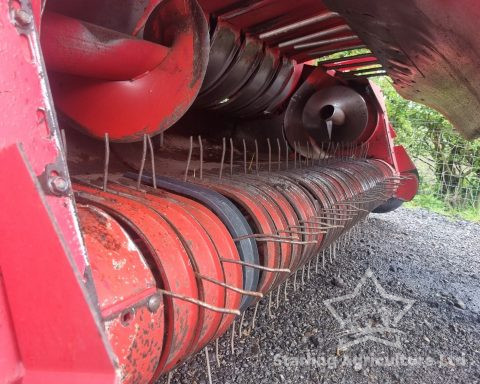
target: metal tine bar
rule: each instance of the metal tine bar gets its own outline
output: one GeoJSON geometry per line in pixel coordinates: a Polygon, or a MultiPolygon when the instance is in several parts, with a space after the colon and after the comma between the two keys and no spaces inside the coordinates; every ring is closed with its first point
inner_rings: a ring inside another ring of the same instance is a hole
{"type": "Polygon", "coordinates": [[[339,228],[343,228],[343,225],[335,225],[323,223],[319,221],[313,221],[315,222],[307,221],[303,223],[306,224],[311,224],[309,225],[290,225],[289,228],[309,229],[313,229],[312,225],[313,225],[317,226],[314,228],[319,229],[326,229],[324,230],[339,228]]]}
{"type": "Polygon", "coordinates": [[[255,329],[255,322],[258,309],[259,305],[260,302],[258,300],[255,306],[253,315],[252,320],[251,328],[252,330],[255,329]]]}
{"type": "Polygon", "coordinates": [[[242,329],[243,327],[245,316],[246,312],[244,311],[242,314],[240,321],[239,328],[239,337],[240,339],[243,335],[242,329]]]}
{"type": "Polygon", "coordinates": [[[201,136],[199,134],[198,139],[199,144],[200,166],[200,172],[199,174],[200,180],[203,180],[203,144],[201,136]]]}
{"type": "Polygon", "coordinates": [[[215,356],[217,364],[217,367],[220,368],[221,366],[221,364],[219,356],[219,339],[218,337],[215,341],[215,356]]]}
{"type": "Polygon", "coordinates": [[[370,211],[362,208],[357,207],[353,204],[348,202],[337,202],[333,204],[334,206],[337,205],[342,205],[350,207],[353,209],[358,210],[356,211],[361,211],[370,213],[370,211]]]}
{"type": "Polygon", "coordinates": [[[359,212],[356,210],[352,209],[348,209],[340,211],[340,208],[321,208],[321,211],[328,212],[333,212],[333,214],[344,215],[348,215],[344,213],[347,212],[349,212],[353,213],[354,212],[359,212]]]}
{"type": "Polygon", "coordinates": [[[105,149],[104,168],[103,187],[103,191],[106,192],[107,191],[109,168],[110,151],[109,134],[105,133],[105,149]]]}
{"type": "Polygon", "coordinates": [[[298,168],[297,167],[297,143],[298,142],[294,141],[294,169],[298,168]]]}
{"type": "Polygon", "coordinates": [[[230,175],[233,176],[233,168],[234,150],[233,139],[231,138],[229,139],[230,145],[230,175]]]}
{"type": "Polygon", "coordinates": [[[280,171],[281,169],[281,147],[280,140],[281,139],[277,138],[278,155],[278,159],[277,170],[280,171]]]}
{"type": "Polygon", "coordinates": [[[285,146],[286,152],[285,156],[286,162],[286,170],[290,169],[289,168],[289,148],[287,140],[285,138],[285,146]]]}
{"type": "Polygon", "coordinates": [[[348,218],[342,217],[344,218],[339,218],[327,216],[316,216],[312,218],[318,219],[319,220],[309,221],[303,221],[303,224],[313,224],[320,225],[324,224],[323,221],[323,220],[342,221],[348,221],[352,219],[351,217],[346,217],[348,218]]]}
{"type": "Polygon", "coordinates": [[[146,160],[147,148],[147,136],[148,135],[144,134],[143,139],[143,150],[142,155],[140,168],[139,173],[137,180],[137,189],[140,189],[141,182],[145,165],[146,160]]]}
{"type": "Polygon", "coordinates": [[[160,143],[159,141],[160,148],[163,148],[164,146],[164,132],[161,132],[159,136],[160,136],[160,143]]]}
{"type": "Polygon", "coordinates": [[[272,318],[272,292],[269,293],[268,308],[268,314],[269,318],[272,318]]]}
{"type": "Polygon", "coordinates": [[[231,354],[233,354],[235,353],[234,344],[235,332],[236,324],[236,320],[235,318],[232,325],[232,329],[230,342],[231,350],[231,354]]]}
{"type": "Polygon", "coordinates": [[[219,179],[222,179],[223,173],[224,164],[226,152],[226,139],[224,136],[222,139],[222,154],[220,167],[219,174],[219,179]]]}
{"type": "Polygon", "coordinates": [[[161,289],[157,289],[157,291],[164,295],[195,304],[201,307],[217,312],[226,314],[239,315],[241,314],[240,311],[217,307],[196,299],[169,291],[161,289]]]}
{"type": "Polygon", "coordinates": [[[310,146],[308,141],[306,142],[307,150],[306,164],[307,168],[309,166],[310,150],[310,146]]]}
{"type": "Polygon", "coordinates": [[[291,269],[284,269],[272,268],[261,266],[259,265],[246,262],[235,260],[220,258],[220,261],[223,262],[237,264],[244,266],[269,272],[284,273],[291,273],[291,269]]]}
{"type": "Polygon", "coordinates": [[[280,235],[274,234],[250,234],[252,235],[247,235],[236,238],[233,239],[234,242],[238,242],[244,240],[254,238],[254,239],[259,238],[265,238],[280,239],[291,240],[295,238],[291,237],[285,237],[280,235]]]}
{"type": "Polygon", "coordinates": [[[241,294],[243,295],[262,298],[265,296],[260,292],[244,290],[227,284],[217,280],[201,274],[195,271],[195,275],[199,278],[203,280],[205,280],[217,285],[221,286],[225,288],[241,294]]]}
{"type": "Polygon", "coordinates": [[[155,164],[155,160],[152,141],[150,135],[147,135],[147,138],[150,152],[151,158],[152,175],[153,187],[155,189],[157,189],[156,176],[155,164]]]}
{"type": "Polygon", "coordinates": [[[193,149],[193,136],[190,136],[190,144],[186,167],[184,177],[184,181],[186,182],[188,178],[188,174],[191,162],[192,155],[193,149]]]}
{"type": "Polygon", "coordinates": [[[310,244],[310,242],[298,241],[296,240],[292,237],[285,237],[277,235],[268,235],[258,234],[254,234],[252,235],[248,235],[244,236],[234,239],[233,238],[234,242],[238,242],[244,240],[252,238],[256,241],[261,242],[276,242],[283,243],[296,244],[301,245],[310,244]]]}
{"type": "MultiPolygon", "coordinates": [[[[290,233],[306,235],[314,235],[327,234],[327,232],[325,231],[317,231],[313,232],[305,231],[297,231],[283,230],[280,232],[286,233],[290,233]]],[[[318,242],[316,241],[310,241],[304,243],[311,244],[315,244],[318,242]]],[[[311,229],[315,229],[317,228],[313,228],[311,229]]]]}
{"type": "Polygon", "coordinates": [[[269,137],[268,139],[267,137],[268,153],[268,171],[270,174],[271,170],[272,152],[271,143],[269,137]]]}
{"type": "Polygon", "coordinates": [[[208,350],[208,346],[205,346],[204,350],[205,352],[206,363],[207,367],[207,371],[208,383],[211,384],[212,384],[212,379],[210,363],[208,350]]]}
{"type": "MultiPolygon", "coordinates": [[[[331,216],[331,215],[339,216],[343,216],[347,218],[349,220],[355,218],[355,216],[351,216],[351,213],[353,212],[347,213],[342,213],[337,211],[333,211],[329,212],[327,210],[326,214],[330,215],[330,216],[312,216],[311,219],[328,220],[335,219],[335,217],[331,216]]],[[[327,226],[331,224],[323,223],[319,223],[327,226]]],[[[307,224],[309,223],[307,222],[306,222],[307,224]]]]}
{"type": "Polygon", "coordinates": [[[255,154],[256,166],[256,170],[257,176],[259,173],[259,152],[258,143],[256,139],[255,140],[255,154]]]}
{"type": "Polygon", "coordinates": [[[276,304],[275,308],[278,309],[280,304],[279,301],[280,295],[280,291],[281,285],[279,284],[277,288],[276,297],[276,304]]]}
{"type": "Polygon", "coordinates": [[[247,174],[247,153],[246,142],[244,138],[243,141],[243,148],[244,164],[244,173],[247,174]]]}

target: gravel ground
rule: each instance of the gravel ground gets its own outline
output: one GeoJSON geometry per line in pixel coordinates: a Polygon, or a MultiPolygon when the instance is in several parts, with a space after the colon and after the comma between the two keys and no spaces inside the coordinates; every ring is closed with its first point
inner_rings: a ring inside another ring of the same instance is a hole
{"type": "MultiPolygon", "coordinates": [[[[273,308],[272,318],[268,317],[268,300],[264,299],[259,308],[255,329],[250,328],[253,310],[247,312],[241,338],[235,337],[235,354],[230,353],[230,332],[221,338],[219,344],[220,369],[216,366],[214,342],[209,347],[213,383],[356,383],[480,383],[480,224],[452,220],[423,210],[410,210],[402,208],[392,213],[381,215],[372,214],[362,227],[358,236],[338,254],[335,259],[316,274],[313,265],[311,279],[294,293],[290,287],[287,301],[281,300],[278,308],[273,308]],[[347,295],[347,299],[330,304],[345,327],[333,316],[323,301],[347,295]],[[358,327],[371,330],[382,329],[371,333],[352,333],[358,327]],[[373,278],[366,275],[368,269],[373,273],[373,278]],[[408,300],[415,300],[410,309],[408,300]]],[[[171,383],[208,383],[205,354],[201,353],[175,371],[171,378],[171,383]]]]}

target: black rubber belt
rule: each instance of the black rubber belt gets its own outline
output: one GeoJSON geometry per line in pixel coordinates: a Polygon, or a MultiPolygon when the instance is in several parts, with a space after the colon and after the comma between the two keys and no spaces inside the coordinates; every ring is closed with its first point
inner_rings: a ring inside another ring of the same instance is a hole
{"type": "MultiPolygon", "coordinates": [[[[253,231],[242,214],[238,209],[230,200],[218,193],[205,187],[161,176],[156,176],[156,183],[158,187],[194,200],[201,203],[214,212],[225,225],[233,238],[237,238],[252,235],[253,231]]],[[[257,245],[254,239],[245,239],[235,243],[242,261],[252,264],[259,265],[259,257],[257,245]]],[[[259,280],[259,270],[246,266],[242,266],[244,283],[243,286],[244,290],[256,291],[259,280]]],[[[254,302],[255,297],[243,296],[241,306],[241,311],[244,311],[248,306],[254,302]]],[[[143,175],[142,182],[148,185],[152,185],[152,176],[143,175]]],[[[125,177],[135,180],[138,180],[138,174],[131,172],[126,172],[125,177]]]]}

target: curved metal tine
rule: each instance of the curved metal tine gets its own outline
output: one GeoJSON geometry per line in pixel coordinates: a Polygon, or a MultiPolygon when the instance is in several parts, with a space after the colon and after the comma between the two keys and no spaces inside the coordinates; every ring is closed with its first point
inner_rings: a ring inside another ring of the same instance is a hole
{"type": "Polygon", "coordinates": [[[220,258],[220,261],[226,263],[230,263],[237,264],[248,267],[261,270],[263,271],[281,273],[291,273],[290,269],[271,268],[262,266],[260,265],[250,263],[237,260],[228,259],[220,258]]]}
{"type": "Polygon", "coordinates": [[[281,139],[277,138],[278,155],[278,159],[277,170],[280,171],[281,169],[281,147],[280,140],[281,139]]]}
{"type": "Polygon", "coordinates": [[[290,169],[289,168],[289,148],[287,140],[285,138],[285,146],[286,152],[285,156],[286,162],[286,170],[290,169]]]}
{"type": "Polygon", "coordinates": [[[324,212],[331,212],[334,214],[341,214],[347,212],[357,212],[357,210],[351,209],[344,209],[341,211],[340,212],[340,208],[327,207],[323,207],[323,208],[319,209],[324,212]]]}
{"type": "Polygon", "coordinates": [[[229,139],[230,147],[230,176],[233,176],[233,166],[234,154],[234,150],[233,139],[231,138],[229,139]]]}
{"type": "Polygon", "coordinates": [[[199,168],[199,176],[200,180],[203,180],[203,143],[201,135],[198,136],[199,150],[199,163],[200,161],[199,168]]]}
{"type": "Polygon", "coordinates": [[[171,372],[168,372],[167,380],[167,384],[170,384],[171,382],[172,377],[173,375],[173,371],[169,371],[171,372]]]}
{"type": "Polygon", "coordinates": [[[278,309],[280,304],[279,305],[280,296],[280,292],[281,284],[279,284],[277,288],[276,299],[276,304],[275,308],[278,309]]]}
{"type": "Polygon", "coordinates": [[[219,339],[218,337],[215,341],[215,356],[217,364],[218,369],[219,368],[221,367],[221,363],[219,355],[219,339]]]}
{"type": "Polygon", "coordinates": [[[147,134],[144,134],[143,139],[143,150],[142,154],[141,163],[137,180],[137,189],[140,189],[141,182],[145,165],[147,152],[147,134]]]}
{"type": "Polygon", "coordinates": [[[268,308],[268,314],[269,318],[272,318],[273,315],[272,314],[271,307],[272,309],[272,292],[269,293],[268,308]]]}
{"type": "MultiPolygon", "coordinates": [[[[325,223],[324,220],[339,221],[344,222],[349,221],[353,218],[347,217],[349,218],[337,218],[329,216],[316,216],[312,218],[309,219],[318,219],[316,220],[302,220],[301,224],[305,224],[314,225],[322,227],[326,225],[330,226],[330,224],[325,223]]],[[[339,225],[337,224],[331,224],[334,225],[339,225]]],[[[331,228],[329,227],[323,227],[326,228],[331,228]]],[[[308,229],[307,227],[304,228],[308,229]]],[[[331,227],[334,228],[336,227],[331,227]]]]}
{"type": "Polygon", "coordinates": [[[254,144],[255,142],[255,152],[256,170],[256,174],[259,175],[259,153],[258,142],[255,138],[254,144]]]}
{"type": "Polygon", "coordinates": [[[290,277],[290,276],[285,280],[284,295],[284,301],[287,301],[288,299],[288,285],[290,277]]]}
{"type": "Polygon", "coordinates": [[[263,298],[264,296],[261,292],[251,291],[241,289],[227,284],[217,280],[201,274],[195,271],[195,275],[199,278],[220,286],[233,291],[239,293],[243,295],[254,297],[263,298]]]}
{"type": "Polygon", "coordinates": [[[231,328],[232,328],[230,343],[231,349],[231,354],[233,354],[235,353],[234,346],[235,331],[236,327],[236,319],[234,319],[233,323],[231,328]]]}
{"type": "Polygon", "coordinates": [[[366,212],[370,213],[370,211],[362,208],[360,208],[356,206],[350,202],[337,202],[333,204],[334,206],[339,205],[343,206],[347,206],[358,211],[366,212]]]}
{"type": "Polygon", "coordinates": [[[239,338],[242,338],[243,334],[242,330],[245,317],[245,312],[246,314],[245,310],[242,314],[240,321],[239,328],[239,338]]]}
{"type": "Polygon", "coordinates": [[[204,347],[206,362],[207,367],[207,371],[208,383],[211,384],[212,384],[212,379],[210,363],[208,349],[208,345],[204,347]]]}
{"type": "Polygon", "coordinates": [[[219,174],[219,179],[222,179],[223,173],[224,164],[226,152],[226,139],[224,136],[222,139],[222,154],[220,167],[219,174]]]}
{"type": "MultiPolygon", "coordinates": [[[[314,235],[312,236],[323,234],[327,234],[327,232],[325,231],[320,230],[320,231],[314,229],[316,229],[316,228],[310,228],[313,229],[316,231],[312,232],[313,231],[300,231],[286,230],[282,230],[278,232],[284,233],[288,233],[304,235],[314,235]]],[[[305,241],[301,243],[310,244],[315,244],[318,242],[314,240],[310,241],[305,241]]],[[[304,229],[306,227],[294,226],[289,227],[295,229],[296,227],[304,229]]]]}
{"type": "Polygon", "coordinates": [[[308,141],[306,142],[307,150],[306,165],[307,168],[309,166],[310,150],[310,146],[308,141]]]}
{"type": "Polygon", "coordinates": [[[152,140],[150,135],[147,135],[146,134],[149,147],[151,160],[152,175],[153,187],[155,189],[157,189],[156,176],[155,162],[155,158],[154,153],[152,140]]]}
{"type": "Polygon", "coordinates": [[[159,144],[160,148],[164,148],[164,132],[161,132],[159,136],[160,136],[159,144]]]}
{"type": "Polygon", "coordinates": [[[255,325],[256,317],[258,309],[258,307],[260,302],[258,300],[255,306],[253,315],[252,319],[251,328],[252,330],[255,329],[255,325]]]}
{"type": "Polygon", "coordinates": [[[243,148],[244,164],[244,173],[247,174],[247,153],[246,142],[244,138],[243,141],[243,148]]]}
{"type": "Polygon", "coordinates": [[[190,136],[190,143],[188,156],[187,161],[187,163],[184,176],[184,181],[185,183],[188,179],[188,174],[191,162],[192,155],[193,149],[193,136],[190,136]]]}
{"type": "Polygon", "coordinates": [[[302,169],[302,162],[301,147],[299,142],[298,144],[298,149],[297,151],[298,155],[298,159],[299,169],[302,169]]]}
{"type": "Polygon", "coordinates": [[[333,157],[329,154],[331,154],[331,151],[333,144],[334,143],[330,142],[328,144],[326,155],[325,153],[326,158],[326,162],[327,164],[331,161],[329,160],[333,157]]]}
{"type": "Polygon", "coordinates": [[[157,288],[158,292],[164,295],[184,301],[192,303],[204,308],[217,312],[225,314],[240,315],[240,311],[231,309],[217,307],[204,302],[203,301],[186,296],[162,289],[157,288]]]}
{"type": "MultiPolygon", "coordinates": [[[[313,242],[308,242],[296,240],[294,237],[288,237],[272,234],[254,234],[242,236],[238,238],[233,239],[235,243],[244,240],[249,239],[253,239],[260,242],[275,242],[303,245],[310,244],[313,242]]],[[[283,230],[278,232],[284,232],[283,230]]]]}
{"type": "MultiPolygon", "coordinates": [[[[327,229],[330,228],[338,228],[338,226],[337,225],[329,224],[322,221],[326,218],[329,219],[333,219],[332,217],[320,216],[314,216],[310,218],[310,220],[299,220],[299,223],[304,224],[312,224],[319,226],[321,226],[327,229]],[[312,219],[319,219],[317,220],[311,220],[312,219]]],[[[305,230],[308,226],[304,225],[305,230]]]]}
{"type": "Polygon", "coordinates": [[[268,173],[271,173],[271,168],[272,156],[272,152],[271,143],[269,138],[267,138],[268,154],[268,173]]]}
{"type": "Polygon", "coordinates": [[[104,137],[105,145],[104,168],[103,187],[103,191],[106,192],[107,190],[108,183],[109,167],[110,151],[109,134],[105,132],[105,139],[104,137]]]}
{"type": "Polygon", "coordinates": [[[294,141],[294,169],[298,168],[297,167],[297,143],[298,142],[294,141]]]}

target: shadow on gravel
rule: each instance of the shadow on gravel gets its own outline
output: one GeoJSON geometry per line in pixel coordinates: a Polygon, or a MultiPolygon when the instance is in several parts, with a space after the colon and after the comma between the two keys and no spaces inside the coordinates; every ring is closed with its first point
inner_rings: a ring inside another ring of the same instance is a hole
{"type": "MultiPolygon", "coordinates": [[[[362,227],[361,234],[339,253],[331,264],[327,258],[324,270],[320,259],[318,274],[312,264],[310,280],[294,292],[290,283],[287,302],[281,294],[278,309],[273,299],[273,317],[268,317],[268,297],[261,302],[255,328],[251,330],[252,308],[246,314],[241,337],[235,336],[235,354],[230,353],[230,332],[219,341],[219,357],[222,366],[217,367],[214,342],[209,346],[213,383],[344,383],[348,384],[373,383],[449,383],[480,383],[480,224],[456,221],[421,210],[400,209],[392,213],[383,215],[372,215],[362,227]],[[409,300],[415,301],[408,309],[409,300]],[[373,275],[364,275],[369,269],[373,275]]],[[[171,383],[207,383],[205,355],[200,353],[173,373],[171,383]]]]}

